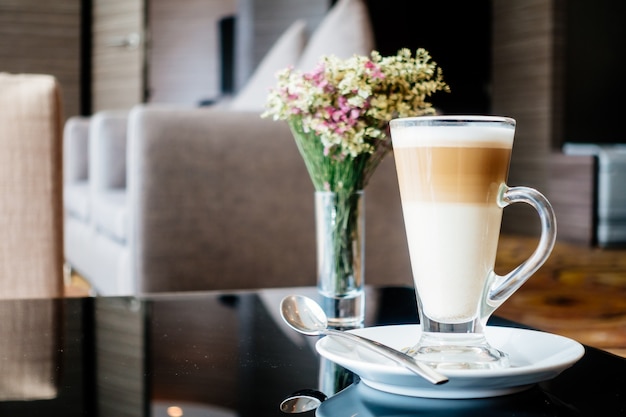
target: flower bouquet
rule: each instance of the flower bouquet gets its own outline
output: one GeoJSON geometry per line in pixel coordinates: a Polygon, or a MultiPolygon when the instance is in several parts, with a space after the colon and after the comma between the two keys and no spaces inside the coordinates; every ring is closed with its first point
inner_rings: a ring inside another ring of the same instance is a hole
{"type": "Polygon", "coordinates": [[[433,114],[434,109],[427,99],[437,91],[449,91],[441,70],[424,49],[418,49],[413,57],[409,49],[402,49],[394,56],[384,57],[374,50],[369,57],[356,55],[344,60],[331,56],[325,56],[311,72],[302,72],[288,67],[277,74],[278,85],[271,90],[267,102],[267,109],[262,116],[287,121],[316,190],[316,207],[318,234],[318,285],[322,293],[338,299],[351,298],[362,289],[363,255],[362,222],[362,192],[378,165],[391,149],[391,141],[388,131],[388,122],[393,118],[433,114]],[[320,216],[318,210],[331,210],[320,216]]]}

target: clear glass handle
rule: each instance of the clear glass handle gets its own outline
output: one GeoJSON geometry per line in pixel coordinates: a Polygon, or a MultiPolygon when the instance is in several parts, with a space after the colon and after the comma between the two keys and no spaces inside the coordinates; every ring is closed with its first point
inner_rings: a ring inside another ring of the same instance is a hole
{"type": "Polygon", "coordinates": [[[503,185],[500,190],[499,197],[499,204],[503,207],[516,203],[525,203],[530,205],[538,212],[541,223],[541,236],[537,247],[531,256],[524,262],[508,274],[501,276],[494,274],[489,289],[487,301],[489,314],[505,301],[544,264],[553,249],[556,239],[556,221],[553,209],[546,197],[536,190],[528,187],[510,187],[503,185]]]}

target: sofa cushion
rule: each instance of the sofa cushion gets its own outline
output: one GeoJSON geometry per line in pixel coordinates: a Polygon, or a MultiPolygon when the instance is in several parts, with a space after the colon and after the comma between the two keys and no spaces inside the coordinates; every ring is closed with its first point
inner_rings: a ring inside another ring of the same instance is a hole
{"type": "Polygon", "coordinates": [[[77,181],[70,183],[65,183],[63,191],[63,202],[65,211],[72,216],[83,221],[89,221],[89,185],[87,181],[77,181]]]}
{"type": "Polygon", "coordinates": [[[236,96],[229,105],[232,110],[251,111],[263,111],[269,90],[276,84],[276,73],[280,70],[289,66],[295,66],[300,58],[306,42],[306,22],[303,20],[297,20],[285,31],[259,64],[257,68],[242,90],[236,96]]]}
{"type": "Polygon", "coordinates": [[[101,191],[92,195],[93,200],[92,211],[93,224],[98,231],[119,242],[125,242],[127,238],[127,209],[126,204],[127,194],[125,189],[111,189],[101,191]]]}
{"type": "Polygon", "coordinates": [[[94,190],[105,189],[124,188],[126,184],[126,134],[128,111],[124,110],[109,110],[98,112],[92,117],[89,134],[89,180],[94,190]]]}
{"type": "Polygon", "coordinates": [[[375,47],[374,36],[367,8],[363,0],[339,0],[328,13],[312,35],[297,65],[298,70],[309,71],[315,67],[322,55],[334,55],[345,60],[355,54],[368,56],[375,47]]]}
{"type": "Polygon", "coordinates": [[[72,116],[66,121],[63,132],[63,155],[64,177],[64,182],[69,183],[88,179],[89,128],[90,122],[90,118],[81,116],[72,116]]]}

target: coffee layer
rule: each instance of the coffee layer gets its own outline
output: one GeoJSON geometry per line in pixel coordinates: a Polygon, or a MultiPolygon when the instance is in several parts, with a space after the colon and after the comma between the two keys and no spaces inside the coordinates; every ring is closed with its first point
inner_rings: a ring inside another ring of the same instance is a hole
{"type": "Polygon", "coordinates": [[[481,204],[494,203],[496,194],[501,184],[505,182],[509,167],[511,149],[499,147],[495,148],[487,147],[420,147],[400,147],[394,148],[394,154],[402,199],[407,202],[414,201],[428,202],[481,204]]]}

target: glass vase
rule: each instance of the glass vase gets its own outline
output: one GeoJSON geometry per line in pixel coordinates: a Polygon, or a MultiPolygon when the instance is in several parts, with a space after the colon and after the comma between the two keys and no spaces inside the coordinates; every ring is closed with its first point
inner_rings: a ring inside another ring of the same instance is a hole
{"type": "Polygon", "coordinates": [[[338,328],[352,328],[362,326],[364,319],[364,234],[364,191],[347,194],[317,191],[315,197],[317,256],[317,284],[321,299],[321,305],[328,317],[329,325],[338,328]]]}

